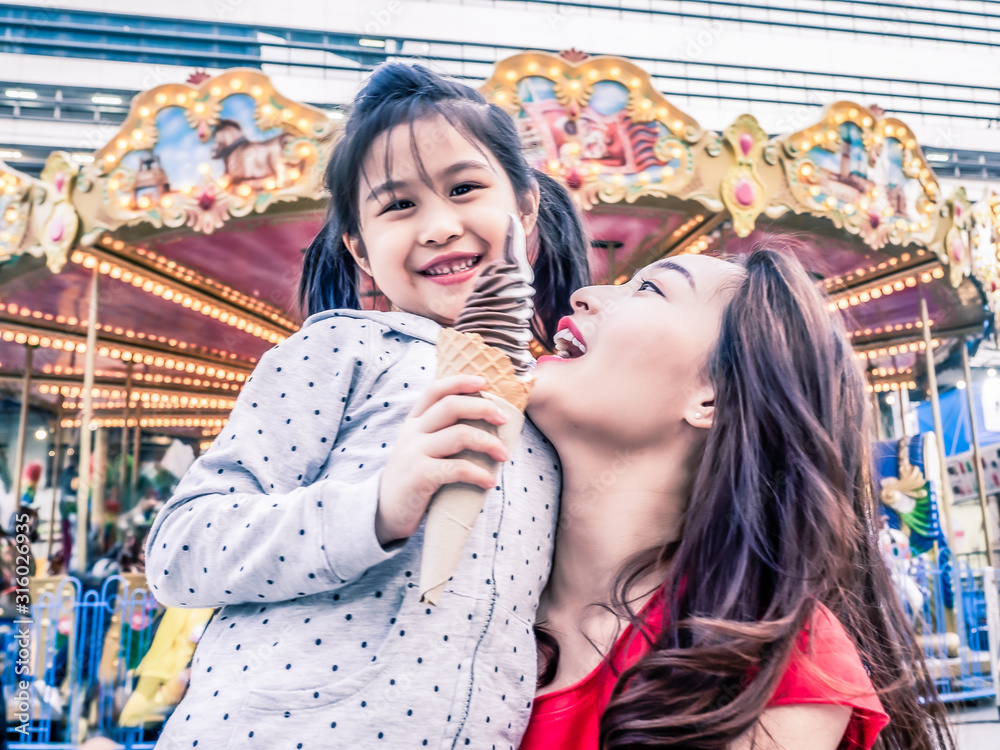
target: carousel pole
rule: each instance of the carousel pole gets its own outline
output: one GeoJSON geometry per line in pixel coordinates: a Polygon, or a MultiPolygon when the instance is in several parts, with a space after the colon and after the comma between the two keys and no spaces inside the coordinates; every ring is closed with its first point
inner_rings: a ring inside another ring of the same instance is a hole
{"type": "Polygon", "coordinates": [[[947,465],[941,414],[928,312],[925,298],[921,294],[921,313],[923,337],[925,346],[926,367],[930,394],[935,435],[940,475],[941,493],[941,501],[949,546],[953,546],[952,521],[952,496],[950,483],[947,476],[947,465]]]}
{"type": "Polygon", "coordinates": [[[880,404],[878,395],[873,389],[870,394],[873,418],[874,438],[877,442],[884,439],[884,432],[880,404]]]}
{"type": "MultiPolygon", "coordinates": [[[[921,294],[921,315],[927,373],[938,458],[939,480],[941,487],[939,515],[944,515],[949,548],[953,547],[954,540],[952,530],[952,494],[947,472],[946,455],[940,406],[928,311],[925,297],[921,294]],[[940,513],[942,507],[944,512],[940,513]]],[[[966,629],[957,623],[965,623],[961,586],[961,570],[957,575],[953,575],[952,580],[959,582],[954,591],[954,608],[945,612],[945,627],[953,632],[957,631],[961,646],[967,645],[966,629]]],[[[938,544],[935,540],[933,549],[935,566],[940,566],[938,544]]]]}
{"type": "Polygon", "coordinates": [[[127,510],[125,501],[126,485],[127,460],[129,453],[128,446],[129,428],[128,424],[129,416],[129,407],[132,395],[133,375],[133,362],[129,361],[127,368],[125,394],[125,405],[123,411],[124,421],[120,438],[120,461],[117,484],[119,493],[119,503],[122,511],[127,510]]]}
{"type": "MultiPolygon", "coordinates": [[[[22,390],[21,406],[18,427],[14,466],[14,479],[13,490],[17,516],[21,516],[21,489],[26,447],[28,414],[34,352],[35,347],[28,345],[26,349],[25,368],[22,390]]],[[[12,534],[15,529],[11,529],[12,534]]]]}
{"type": "Polygon", "coordinates": [[[105,521],[105,490],[107,474],[108,440],[108,428],[99,426],[95,432],[93,460],[96,471],[93,472],[92,479],[93,490],[91,498],[91,506],[90,521],[91,531],[100,542],[98,547],[100,556],[105,553],[103,529],[105,521]]]}
{"type": "Polygon", "coordinates": [[[84,398],[81,414],[79,478],[77,506],[77,531],[75,543],[76,547],[77,573],[82,577],[86,572],[88,537],[88,515],[92,479],[91,474],[91,436],[90,424],[93,414],[93,405],[92,392],[94,383],[96,356],[96,332],[99,296],[99,271],[96,265],[91,278],[83,394],[84,398]]]}
{"type": "MultiPolygon", "coordinates": [[[[50,565],[54,535],[54,527],[60,492],[61,473],[63,456],[62,451],[62,421],[64,412],[63,403],[64,397],[60,394],[58,398],[54,442],[54,450],[52,488],[52,498],[50,508],[49,529],[46,552],[46,566],[50,565]]],[[[63,564],[67,565],[68,561],[64,559],[63,564]]]]}
{"type": "Polygon", "coordinates": [[[979,497],[979,501],[982,518],[987,562],[988,567],[994,567],[993,548],[991,537],[989,520],[988,505],[975,410],[974,406],[973,387],[968,352],[968,339],[963,336],[961,344],[962,363],[966,385],[967,406],[969,411],[974,465],[979,497]]]}
{"type": "Polygon", "coordinates": [[[899,391],[899,408],[902,437],[907,440],[909,436],[907,432],[906,419],[907,415],[909,412],[909,390],[903,386],[906,384],[901,384],[899,391]]]}
{"type": "Polygon", "coordinates": [[[140,422],[141,404],[137,403],[134,416],[135,423],[134,428],[132,454],[133,458],[132,463],[132,472],[130,478],[130,488],[132,497],[133,507],[137,506],[139,498],[137,496],[138,489],[139,463],[141,447],[141,427],[140,422]]]}

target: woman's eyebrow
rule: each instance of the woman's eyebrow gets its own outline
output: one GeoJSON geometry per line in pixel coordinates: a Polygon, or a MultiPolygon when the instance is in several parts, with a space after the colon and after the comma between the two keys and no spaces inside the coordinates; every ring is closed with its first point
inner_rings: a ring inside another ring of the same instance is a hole
{"type": "Polygon", "coordinates": [[[663,269],[676,271],[683,275],[691,287],[692,291],[697,292],[694,279],[691,273],[685,268],[679,264],[671,260],[667,259],[659,262],[655,264],[654,268],[658,270],[663,269]]]}

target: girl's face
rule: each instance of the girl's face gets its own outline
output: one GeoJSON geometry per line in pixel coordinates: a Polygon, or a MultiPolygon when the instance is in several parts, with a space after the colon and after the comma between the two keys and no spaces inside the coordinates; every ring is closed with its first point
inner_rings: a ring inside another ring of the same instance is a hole
{"type": "Polygon", "coordinates": [[[519,202],[507,174],[486,147],[472,144],[439,115],[396,126],[380,135],[366,156],[359,198],[360,238],[344,234],[344,242],[361,268],[375,279],[377,286],[399,308],[449,326],[459,314],[484,266],[501,257],[510,213],[520,218],[527,235],[534,227],[538,203],[537,189],[519,202]],[[414,143],[419,151],[424,174],[413,154],[414,143]]]}
{"type": "MultiPolygon", "coordinates": [[[[705,429],[711,424],[714,394],[705,369],[718,337],[722,312],[730,297],[726,290],[732,281],[741,277],[741,270],[726,262],[708,257],[687,255],[652,263],[622,286],[593,286],[578,290],[571,298],[574,313],[560,322],[560,331],[567,328],[581,345],[569,344],[570,358],[540,357],[528,412],[535,423],[558,447],[561,435],[597,444],[606,443],[632,447],[657,445],[688,425],[705,429]]],[[[567,346],[562,332],[555,336],[559,349],[567,346]]]]}

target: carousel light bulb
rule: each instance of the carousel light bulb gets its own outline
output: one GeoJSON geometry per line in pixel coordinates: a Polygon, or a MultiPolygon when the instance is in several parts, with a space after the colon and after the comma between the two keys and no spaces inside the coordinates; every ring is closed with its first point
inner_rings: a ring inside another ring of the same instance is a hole
{"type": "Polygon", "coordinates": [[[239,90],[243,87],[243,83],[241,79],[237,78],[233,78],[230,82],[230,87],[234,90],[239,90]]]}
{"type": "Polygon", "coordinates": [[[139,113],[141,117],[147,117],[150,115],[150,111],[149,107],[145,106],[139,108],[139,113]]]}

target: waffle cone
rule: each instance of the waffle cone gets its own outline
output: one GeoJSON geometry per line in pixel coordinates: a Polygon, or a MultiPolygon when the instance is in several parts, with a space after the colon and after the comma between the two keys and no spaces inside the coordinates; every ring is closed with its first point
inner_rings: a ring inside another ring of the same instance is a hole
{"type": "Polygon", "coordinates": [[[451,328],[441,330],[437,344],[437,354],[438,358],[437,373],[438,378],[456,374],[480,375],[486,379],[487,383],[483,390],[500,397],[522,412],[526,407],[533,383],[519,380],[516,376],[514,367],[508,356],[498,349],[487,344],[480,334],[474,333],[463,333],[451,328]]]}
{"type": "MultiPolygon", "coordinates": [[[[464,550],[472,529],[480,515],[488,490],[472,484],[457,482],[444,485],[436,492],[429,506],[425,523],[420,576],[420,590],[422,601],[437,605],[448,582],[458,568],[464,550]]],[[[520,437],[525,414],[508,402],[489,392],[481,392],[482,397],[489,400],[506,415],[507,421],[498,427],[482,420],[461,422],[496,435],[508,450],[512,452],[520,437]]],[[[499,464],[485,454],[467,450],[454,457],[468,460],[492,472],[496,472],[499,464]]]]}
{"type": "MultiPolygon", "coordinates": [[[[493,402],[507,417],[507,421],[498,427],[484,421],[463,422],[498,436],[508,450],[512,451],[519,439],[524,419],[524,411],[534,382],[519,380],[508,356],[498,349],[487,344],[480,334],[467,334],[448,328],[440,332],[437,344],[437,378],[458,374],[481,375],[488,382],[479,395],[493,402]]],[[[446,585],[456,570],[472,529],[480,514],[488,490],[465,483],[450,483],[442,486],[434,496],[428,508],[425,526],[420,579],[421,600],[437,605],[446,585]]],[[[456,458],[467,459],[491,471],[496,471],[498,464],[487,455],[473,451],[462,451],[456,458]]]]}

